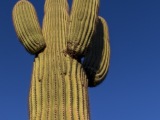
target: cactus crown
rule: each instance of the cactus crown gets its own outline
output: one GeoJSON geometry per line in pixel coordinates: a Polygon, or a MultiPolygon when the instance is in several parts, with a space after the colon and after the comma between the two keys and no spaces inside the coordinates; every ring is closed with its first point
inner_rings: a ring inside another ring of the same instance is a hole
{"type": "Polygon", "coordinates": [[[30,120],[89,120],[90,118],[89,113],[88,92],[87,88],[90,87],[96,86],[101,83],[104,79],[107,73],[109,64],[110,56],[110,47],[109,42],[108,27],[106,22],[102,17],[98,16],[99,0],[73,0],[72,7],[69,14],[69,6],[67,0],[45,0],[44,11],[44,15],[42,28],[40,27],[37,16],[36,11],[32,3],[27,0],[19,0],[15,5],[13,9],[13,21],[15,30],[20,41],[28,52],[36,56],[33,65],[33,70],[30,91],[29,98],[29,102],[30,120]],[[81,62],[82,57],[85,59],[81,62]]]}

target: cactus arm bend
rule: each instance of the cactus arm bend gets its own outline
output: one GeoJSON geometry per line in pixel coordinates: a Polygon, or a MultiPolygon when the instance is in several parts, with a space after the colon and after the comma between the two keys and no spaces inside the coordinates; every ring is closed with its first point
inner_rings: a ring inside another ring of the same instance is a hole
{"type": "Polygon", "coordinates": [[[91,42],[89,50],[84,59],[83,66],[87,74],[89,81],[89,87],[93,87],[96,86],[101,83],[104,79],[108,71],[109,64],[110,58],[110,49],[109,40],[108,27],[106,21],[101,17],[99,17],[99,18],[96,30],[91,42]]]}
{"type": "Polygon", "coordinates": [[[14,26],[18,37],[20,41],[24,46],[27,51],[32,54],[36,54],[45,48],[45,43],[40,26],[38,20],[36,13],[36,12],[33,6],[29,1],[25,0],[19,0],[15,5],[13,9],[13,13],[12,14],[14,26]]]}
{"type": "Polygon", "coordinates": [[[70,17],[69,22],[69,30],[67,40],[67,50],[69,55],[70,53],[70,56],[78,57],[83,55],[90,42],[91,38],[95,28],[95,23],[97,19],[97,15],[99,6],[99,0],[90,0],[92,1],[86,0],[74,0],[72,5],[70,17]]]}

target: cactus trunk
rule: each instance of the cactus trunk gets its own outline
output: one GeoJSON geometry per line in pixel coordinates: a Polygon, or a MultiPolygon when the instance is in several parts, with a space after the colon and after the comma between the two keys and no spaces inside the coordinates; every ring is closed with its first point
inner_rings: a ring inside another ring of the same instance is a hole
{"type": "Polygon", "coordinates": [[[99,0],[93,0],[90,2],[87,0],[74,0],[70,15],[67,0],[45,0],[44,12],[43,25],[41,30],[37,17],[36,12],[33,6],[29,1],[25,0],[20,0],[15,6],[13,10],[13,20],[16,32],[18,37],[28,52],[35,55],[35,59],[33,65],[33,70],[30,88],[29,99],[29,119],[32,120],[90,120],[88,92],[88,86],[95,86],[99,84],[103,81],[106,74],[108,70],[110,51],[107,26],[104,19],[97,16],[97,13],[99,4],[99,0]],[[84,63],[80,62],[82,57],[84,57],[84,63]],[[93,45],[97,49],[93,51],[93,45]],[[96,57],[99,57],[97,61],[96,57]]]}
{"type": "Polygon", "coordinates": [[[30,91],[29,100],[30,108],[29,106],[30,114],[30,120],[40,120],[38,119],[47,120],[87,120],[89,119],[88,98],[88,94],[87,90],[88,88],[88,84],[86,76],[82,67],[80,63],[68,56],[60,56],[52,53],[47,53],[47,49],[43,54],[39,54],[35,59],[34,63],[33,72],[30,91]],[[65,63],[63,62],[61,61],[65,61],[65,63]]]}
{"type": "Polygon", "coordinates": [[[66,44],[65,37],[67,21],[68,17],[67,12],[63,8],[58,6],[58,5],[53,8],[51,3],[47,4],[46,2],[46,8],[51,8],[45,10],[45,14],[43,22],[43,28],[42,32],[47,46],[45,50],[36,57],[34,63],[32,79],[31,86],[29,101],[30,105],[30,120],[40,120],[38,119],[47,120],[85,120],[89,119],[88,106],[88,94],[87,89],[88,85],[86,76],[80,63],[76,60],[70,57],[69,55],[65,54],[66,47],[65,44],[66,44]]]}

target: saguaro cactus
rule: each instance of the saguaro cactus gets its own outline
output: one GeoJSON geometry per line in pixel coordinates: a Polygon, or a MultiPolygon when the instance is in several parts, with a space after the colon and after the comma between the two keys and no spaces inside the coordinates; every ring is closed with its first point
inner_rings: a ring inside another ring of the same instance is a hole
{"type": "Polygon", "coordinates": [[[69,8],[67,0],[45,0],[44,12],[44,16],[42,28],[40,27],[36,13],[36,12],[32,4],[27,0],[19,0],[14,7],[13,12],[13,20],[15,29],[18,37],[20,41],[24,46],[28,52],[35,55],[35,59],[33,65],[33,70],[30,89],[29,100],[29,119],[32,120],[90,120],[89,110],[88,87],[96,86],[103,81],[108,70],[110,55],[110,50],[108,32],[108,28],[105,20],[97,15],[98,11],[99,4],[99,0],[73,0],[71,12],[69,12],[69,8]],[[81,60],[83,57],[83,61],[81,60]]]}

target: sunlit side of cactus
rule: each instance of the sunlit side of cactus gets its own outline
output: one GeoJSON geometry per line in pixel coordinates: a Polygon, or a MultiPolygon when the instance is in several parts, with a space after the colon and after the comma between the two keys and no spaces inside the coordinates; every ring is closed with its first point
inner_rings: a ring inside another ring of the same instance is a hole
{"type": "Polygon", "coordinates": [[[89,108],[88,91],[88,86],[91,87],[95,86],[101,83],[104,79],[107,73],[109,64],[110,54],[110,50],[108,30],[107,24],[103,18],[97,15],[98,11],[99,4],[99,0],[74,0],[72,6],[70,14],[69,13],[69,8],[67,0],[45,0],[43,24],[41,29],[39,24],[36,12],[33,5],[27,0],[19,0],[14,7],[13,12],[13,20],[15,29],[18,37],[20,41],[28,52],[35,55],[35,59],[33,65],[33,70],[29,98],[29,119],[32,120],[89,120],[90,118],[89,108]],[[83,62],[80,62],[83,56],[83,62]]]}

